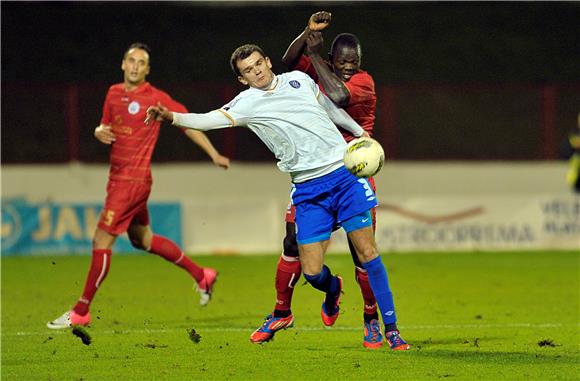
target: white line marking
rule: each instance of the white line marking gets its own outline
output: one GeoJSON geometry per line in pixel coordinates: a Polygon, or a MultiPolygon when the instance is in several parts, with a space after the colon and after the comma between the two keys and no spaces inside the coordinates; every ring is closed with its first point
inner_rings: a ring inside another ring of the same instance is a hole
{"type": "MultiPolygon", "coordinates": [[[[570,323],[566,324],[558,323],[513,323],[511,324],[471,324],[415,325],[400,325],[400,329],[407,331],[428,329],[432,330],[443,329],[478,329],[501,328],[532,328],[530,329],[543,328],[574,327],[580,327],[580,323],[576,324],[570,323]]],[[[162,333],[185,331],[186,327],[180,328],[150,329],[123,329],[113,330],[109,329],[101,331],[95,328],[91,331],[100,335],[125,334],[162,333]]],[[[70,329],[54,330],[47,329],[42,331],[32,332],[19,331],[17,332],[2,332],[2,337],[13,336],[48,336],[62,334],[69,334],[70,329]]],[[[334,327],[330,328],[307,326],[289,328],[293,330],[309,332],[319,332],[331,330],[336,331],[358,331],[362,330],[362,326],[334,327]]],[[[247,332],[251,333],[255,328],[253,327],[243,328],[239,327],[235,328],[210,327],[196,326],[196,330],[207,332],[247,332]]]]}

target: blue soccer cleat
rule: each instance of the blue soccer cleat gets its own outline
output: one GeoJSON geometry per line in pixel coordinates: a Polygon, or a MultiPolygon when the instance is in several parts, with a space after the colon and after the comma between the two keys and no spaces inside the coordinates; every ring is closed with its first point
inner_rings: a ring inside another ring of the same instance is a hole
{"type": "Polygon", "coordinates": [[[250,342],[259,344],[262,343],[267,342],[273,339],[274,335],[277,331],[289,328],[293,326],[294,318],[292,314],[286,317],[275,317],[271,314],[265,317],[265,321],[262,326],[252,333],[250,337],[250,342]]]}
{"type": "Polygon", "coordinates": [[[378,319],[374,319],[369,322],[364,322],[364,338],[363,345],[364,347],[374,349],[382,347],[383,343],[383,336],[381,330],[381,325],[378,319]]]}
{"type": "Polygon", "coordinates": [[[400,335],[399,331],[395,329],[395,331],[386,332],[386,339],[390,346],[391,351],[392,350],[408,350],[411,348],[409,344],[406,343],[400,335]]]}

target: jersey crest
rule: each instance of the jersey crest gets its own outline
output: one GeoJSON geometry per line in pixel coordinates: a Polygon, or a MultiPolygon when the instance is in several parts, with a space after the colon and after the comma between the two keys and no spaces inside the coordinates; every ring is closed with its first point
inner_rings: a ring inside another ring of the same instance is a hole
{"type": "Polygon", "coordinates": [[[290,80],[292,81],[289,81],[290,86],[292,86],[292,87],[297,89],[300,88],[301,85],[299,81],[295,80],[290,80]]]}
{"type": "Polygon", "coordinates": [[[140,109],[140,104],[136,101],[132,101],[128,106],[128,112],[132,115],[134,115],[138,113],[140,109]]]}

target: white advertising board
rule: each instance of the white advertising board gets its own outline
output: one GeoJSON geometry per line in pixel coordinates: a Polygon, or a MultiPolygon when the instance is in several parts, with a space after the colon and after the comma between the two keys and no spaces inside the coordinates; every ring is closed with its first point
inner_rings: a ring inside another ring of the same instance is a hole
{"type": "MultiPolygon", "coordinates": [[[[434,197],[391,199],[380,204],[377,214],[377,243],[381,251],[491,250],[508,249],[580,249],[580,197],[572,195],[507,197],[498,195],[494,196],[434,197]]],[[[345,246],[343,233],[334,234],[333,250],[343,250],[345,246]]]]}

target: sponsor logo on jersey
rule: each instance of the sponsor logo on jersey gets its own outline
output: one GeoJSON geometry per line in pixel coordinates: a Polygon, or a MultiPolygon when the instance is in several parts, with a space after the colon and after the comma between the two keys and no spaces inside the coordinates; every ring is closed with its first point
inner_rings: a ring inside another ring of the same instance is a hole
{"type": "Polygon", "coordinates": [[[292,87],[297,89],[300,88],[301,85],[300,82],[299,82],[295,80],[290,80],[292,81],[289,81],[290,86],[292,86],[292,87]]]}
{"type": "Polygon", "coordinates": [[[140,110],[140,104],[136,101],[132,101],[128,106],[128,112],[132,115],[133,115],[137,114],[140,110]]]}
{"type": "Polygon", "coordinates": [[[120,125],[121,126],[114,125],[113,128],[113,133],[117,135],[124,135],[128,136],[132,135],[132,127],[128,126],[120,125]]]}

